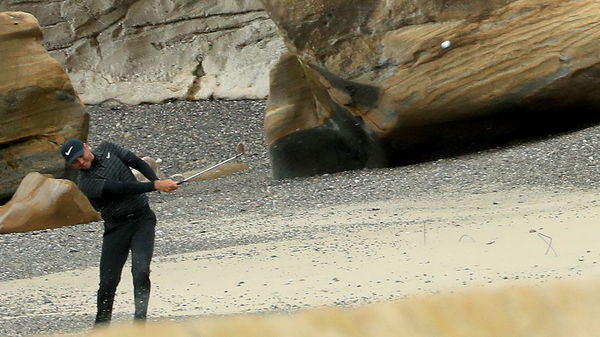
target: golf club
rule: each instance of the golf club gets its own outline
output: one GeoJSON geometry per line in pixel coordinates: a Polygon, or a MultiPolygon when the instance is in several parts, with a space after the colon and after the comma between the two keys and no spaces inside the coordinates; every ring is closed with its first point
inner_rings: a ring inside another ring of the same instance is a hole
{"type": "Polygon", "coordinates": [[[237,147],[237,149],[238,153],[234,156],[214,165],[203,170],[188,177],[181,181],[177,182],[178,185],[182,185],[181,184],[190,180],[196,177],[213,169],[233,160],[241,156],[245,153],[245,146],[243,143],[239,143],[237,147]]]}

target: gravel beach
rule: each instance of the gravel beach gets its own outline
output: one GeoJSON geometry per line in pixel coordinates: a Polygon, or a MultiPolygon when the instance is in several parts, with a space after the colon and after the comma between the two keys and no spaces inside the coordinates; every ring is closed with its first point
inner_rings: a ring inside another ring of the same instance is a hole
{"type": "MultiPolygon", "coordinates": [[[[600,126],[591,125],[548,137],[538,138],[464,155],[395,168],[361,170],[304,178],[275,181],[271,179],[269,159],[262,129],[265,100],[233,101],[175,102],[153,105],[127,106],[123,105],[87,106],[91,116],[89,142],[93,146],[106,139],[127,147],[140,156],[161,157],[163,173],[171,175],[214,164],[235,154],[238,142],[246,143],[247,154],[239,160],[249,165],[250,169],[214,180],[185,184],[175,193],[150,194],[151,204],[158,218],[155,260],[168,265],[176,262],[187,263],[195,258],[209,264],[236,256],[222,273],[234,273],[252,258],[294,254],[293,247],[326,242],[328,236],[335,237],[341,248],[345,237],[360,240],[375,230],[388,230],[391,238],[398,234],[397,229],[422,237],[419,242],[436,239],[434,228],[457,228],[476,211],[462,207],[477,205],[485,218],[497,212],[513,215],[524,210],[531,200],[535,201],[533,213],[546,214],[549,200],[569,211],[569,205],[582,210],[588,205],[595,213],[600,159],[600,126]],[[522,204],[522,208],[497,211],[507,199],[522,204]],[[445,209],[444,213],[427,212],[431,205],[445,209]],[[268,246],[279,247],[279,253],[269,252],[268,246]],[[279,246],[283,241],[295,244],[279,246]],[[350,216],[340,219],[342,213],[350,216]]],[[[99,222],[51,230],[0,236],[0,289],[21,286],[25,280],[61,279],[78,281],[70,273],[97,269],[103,227],[99,222]]],[[[0,335],[18,336],[88,331],[93,320],[95,304],[94,292],[82,294],[69,290],[57,298],[42,287],[29,294],[0,290],[0,335]],[[61,299],[68,303],[80,305],[89,311],[61,311],[61,299]],[[30,311],[36,307],[44,307],[46,311],[30,311]]],[[[329,289],[336,295],[319,302],[310,299],[286,298],[275,304],[265,299],[264,304],[221,308],[216,300],[196,310],[172,309],[157,305],[160,318],[173,319],[219,314],[291,310],[325,304],[350,305],[401,298],[415,294],[438,292],[446,286],[487,283],[487,279],[470,282],[457,278],[435,283],[440,287],[415,287],[414,293],[407,290],[390,292],[373,284],[371,293],[351,294],[346,284],[329,289]]],[[[583,267],[572,272],[556,271],[549,267],[544,274],[548,278],[576,277],[587,272],[583,267]]],[[[383,233],[370,243],[361,241],[366,250],[378,251],[375,242],[391,246],[387,256],[392,256],[392,244],[383,233]]],[[[522,272],[517,267],[518,278],[536,280],[542,274],[522,272]]],[[[115,312],[115,320],[128,320],[130,315],[126,310],[115,312]]],[[[342,257],[358,253],[355,246],[342,257]]],[[[94,289],[96,280],[85,286],[94,289]]],[[[430,273],[424,281],[432,282],[430,273]]],[[[598,269],[588,269],[594,275],[598,269]]],[[[348,268],[353,268],[351,257],[348,268]]]]}

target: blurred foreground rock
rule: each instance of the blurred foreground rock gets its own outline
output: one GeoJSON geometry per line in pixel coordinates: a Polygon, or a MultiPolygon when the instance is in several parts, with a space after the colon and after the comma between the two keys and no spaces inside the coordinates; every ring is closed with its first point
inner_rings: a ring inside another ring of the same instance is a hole
{"type": "Polygon", "coordinates": [[[16,189],[22,178],[30,172],[50,173],[58,177],[66,176],[64,160],[58,151],[65,138],[77,138],[85,140],[88,132],[89,117],[79,99],[62,67],[41,45],[42,35],[36,18],[25,12],[1,12],[0,17],[0,82],[0,199],[8,198],[16,189]]]}
{"type": "Polygon", "coordinates": [[[72,181],[61,179],[54,179],[49,175],[44,175],[34,172],[25,177],[11,200],[6,204],[0,207],[0,233],[24,232],[37,230],[57,228],[65,226],[92,222],[100,220],[99,215],[92,206],[87,198],[72,181]]]}
{"type": "Polygon", "coordinates": [[[384,337],[436,337],[455,336],[468,337],[497,336],[526,336],[530,337],[573,336],[584,337],[599,336],[600,324],[597,317],[600,312],[600,283],[584,282],[576,283],[557,283],[538,286],[518,286],[500,289],[475,289],[459,293],[422,297],[391,303],[385,303],[349,309],[323,308],[288,314],[243,315],[176,322],[151,323],[144,326],[117,326],[92,332],[89,336],[98,337],[121,336],[141,337],[166,336],[192,337],[231,336],[241,337],[260,336],[299,337],[339,336],[384,337]]]}
{"type": "Polygon", "coordinates": [[[575,124],[581,119],[599,119],[600,89],[600,2],[593,0],[570,1],[558,0],[542,1],[538,0],[454,1],[431,0],[409,3],[402,0],[382,1],[298,0],[262,0],[267,11],[280,29],[291,54],[282,57],[271,73],[271,90],[265,118],[265,130],[275,178],[300,176],[366,167],[378,167],[403,164],[431,158],[440,153],[459,152],[508,140],[517,135],[525,135],[575,124]]]}

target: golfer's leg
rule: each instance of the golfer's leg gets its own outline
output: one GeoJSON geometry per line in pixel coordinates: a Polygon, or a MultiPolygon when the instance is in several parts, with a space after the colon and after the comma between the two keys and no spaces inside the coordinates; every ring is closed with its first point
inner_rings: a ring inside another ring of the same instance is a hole
{"type": "Polygon", "coordinates": [[[129,241],[129,237],[123,227],[104,234],[100,264],[100,278],[99,289],[97,295],[97,307],[96,324],[110,321],[112,316],[112,310],[116,289],[119,283],[123,267],[128,255],[129,241]]]}
{"type": "Polygon", "coordinates": [[[155,234],[156,217],[152,211],[146,218],[141,222],[131,241],[132,259],[132,272],[134,288],[135,312],[134,318],[137,320],[146,320],[151,285],[150,276],[150,265],[153,253],[155,234]]]}

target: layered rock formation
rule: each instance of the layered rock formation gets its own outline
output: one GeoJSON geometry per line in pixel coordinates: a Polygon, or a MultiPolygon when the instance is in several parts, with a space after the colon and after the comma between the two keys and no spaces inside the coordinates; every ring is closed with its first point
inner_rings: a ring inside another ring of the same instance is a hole
{"type": "Polygon", "coordinates": [[[440,1],[322,1],[262,0],[264,6],[281,31],[291,54],[281,58],[271,75],[271,93],[265,119],[265,130],[275,177],[282,178],[364,167],[377,167],[408,163],[433,157],[437,152],[458,151],[506,139],[517,133],[529,133],[542,126],[549,128],[593,115],[597,118],[600,99],[600,2],[592,0],[573,1],[553,0],[440,1]]]}
{"type": "Polygon", "coordinates": [[[61,179],[54,179],[49,175],[43,175],[33,171],[24,178],[10,201],[6,204],[0,207],[0,233],[8,233],[57,228],[70,225],[87,223],[100,220],[99,215],[92,206],[87,198],[72,181],[61,179]]]}
{"type": "Polygon", "coordinates": [[[517,286],[501,289],[479,289],[450,294],[415,298],[394,303],[382,303],[350,309],[334,308],[322,308],[287,314],[242,315],[204,319],[185,322],[166,322],[141,325],[124,325],[107,329],[96,329],[88,336],[93,337],[126,336],[136,337],[173,336],[187,337],[198,336],[210,337],[223,336],[251,337],[256,336],[303,337],[359,336],[364,337],[443,337],[458,336],[469,337],[492,336],[572,336],[587,337],[598,336],[600,325],[596,317],[600,311],[599,283],[581,282],[537,286],[517,286]]]}
{"type": "Polygon", "coordinates": [[[285,47],[273,24],[257,0],[237,0],[233,1],[157,0],[140,1],[128,0],[78,0],[36,1],[11,0],[0,2],[0,11],[26,11],[35,15],[41,22],[45,37],[45,45],[53,56],[63,64],[82,100],[87,104],[118,101],[129,104],[144,102],[159,102],[171,99],[240,98],[264,98],[268,93],[268,72],[285,47]]]}
{"type": "Polygon", "coordinates": [[[9,197],[16,189],[22,178],[31,171],[53,174],[58,177],[65,176],[65,162],[57,150],[66,138],[74,137],[86,140],[89,118],[61,65],[41,46],[42,35],[37,20],[32,15],[21,12],[2,12],[0,16],[0,84],[0,200],[9,197]]]}

